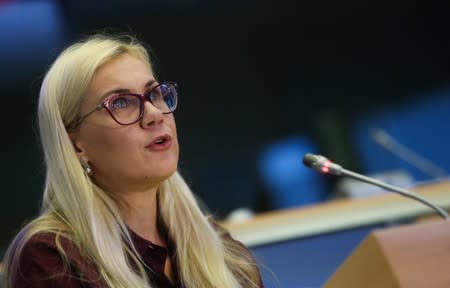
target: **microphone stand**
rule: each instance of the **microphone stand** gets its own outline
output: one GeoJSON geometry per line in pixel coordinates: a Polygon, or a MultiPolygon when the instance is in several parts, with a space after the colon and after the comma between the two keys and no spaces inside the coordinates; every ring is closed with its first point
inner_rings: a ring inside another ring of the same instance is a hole
{"type": "Polygon", "coordinates": [[[422,203],[436,211],[436,212],[446,220],[450,220],[448,214],[445,210],[438,206],[433,204],[421,196],[407,190],[397,187],[388,184],[377,180],[354,172],[349,170],[345,169],[340,165],[332,162],[323,156],[306,153],[303,159],[303,163],[304,165],[317,171],[324,174],[329,174],[339,176],[347,176],[361,181],[367,183],[398,193],[406,197],[413,199],[422,203]]]}
{"type": "Polygon", "coordinates": [[[365,176],[348,170],[343,168],[341,169],[341,175],[350,177],[367,183],[375,185],[388,190],[396,192],[404,196],[418,201],[424,204],[438,212],[443,219],[449,220],[448,214],[445,210],[440,207],[435,205],[428,201],[424,198],[407,190],[397,187],[388,184],[365,176]]]}

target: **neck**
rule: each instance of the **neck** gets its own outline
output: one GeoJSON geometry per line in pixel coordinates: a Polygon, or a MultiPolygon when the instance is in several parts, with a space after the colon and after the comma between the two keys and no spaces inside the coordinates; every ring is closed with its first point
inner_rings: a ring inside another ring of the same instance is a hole
{"type": "Polygon", "coordinates": [[[126,203],[121,206],[122,215],[127,226],[140,236],[156,244],[162,245],[164,244],[159,234],[157,226],[157,187],[152,187],[151,189],[143,191],[139,191],[123,193],[120,197],[126,203]]]}

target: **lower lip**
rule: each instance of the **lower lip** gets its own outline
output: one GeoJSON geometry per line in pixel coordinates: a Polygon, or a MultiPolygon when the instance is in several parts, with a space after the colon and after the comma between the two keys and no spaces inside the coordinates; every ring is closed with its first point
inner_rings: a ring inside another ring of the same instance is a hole
{"type": "Polygon", "coordinates": [[[171,144],[172,141],[169,139],[160,144],[154,144],[147,146],[147,148],[153,151],[162,151],[166,150],[170,148],[171,144]]]}

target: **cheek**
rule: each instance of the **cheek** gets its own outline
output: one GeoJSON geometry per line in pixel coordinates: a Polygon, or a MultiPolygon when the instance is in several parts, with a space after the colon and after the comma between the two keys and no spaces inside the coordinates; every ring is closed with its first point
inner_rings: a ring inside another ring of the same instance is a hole
{"type": "Polygon", "coordinates": [[[173,132],[173,137],[175,140],[174,142],[175,146],[176,147],[174,147],[178,155],[179,148],[179,144],[177,135],[176,124],[172,114],[171,122],[167,124],[171,129],[173,132]]]}
{"type": "Polygon", "coordinates": [[[167,116],[169,116],[166,121],[166,125],[169,126],[172,131],[173,131],[175,139],[177,136],[177,132],[175,119],[173,115],[174,114],[170,114],[167,116]]]}
{"type": "Polygon", "coordinates": [[[105,163],[110,163],[119,156],[126,154],[124,151],[127,151],[127,147],[130,148],[132,143],[128,140],[131,139],[124,131],[116,129],[108,130],[110,129],[101,129],[101,131],[91,132],[93,133],[87,133],[86,148],[87,156],[96,167],[105,163]]]}

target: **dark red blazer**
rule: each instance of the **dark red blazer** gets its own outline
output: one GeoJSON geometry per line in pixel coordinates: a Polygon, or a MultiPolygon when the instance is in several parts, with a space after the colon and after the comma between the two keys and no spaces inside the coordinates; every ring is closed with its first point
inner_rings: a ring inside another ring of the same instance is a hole
{"type": "MultiPolygon", "coordinates": [[[[56,247],[55,234],[45,233],[33,236],[27,243],[22,251],[20,263],[15,280],[14,288],[26,288],[24,287],[43,288],[61,287],[68,288],[78,288],[82,287],[91,288],[96,288],[107,287],[99,275],[98,271],[94,265],[86,262],[86,258],[81,255],[78,248],[70,241],[65,238],[61,237],[61,243],[65,250],[70,265],[66,268],[63,259],[56,247]]],[[[164,265],[169,253],[168,249],[154,244],[138,235],[130,230],[131,237],[138,253],[145,263],[151,269],[146,269],[148,276],[157,287],[168,288],[180,287],[179,283],[171,283],[164,273],[164,265]]]]}
{"type": "MultiPolygon", "coordinates": [[[[14,288],[23,288],[27,287],[40,288],[51,288],[55,287],[74,288],[100,288],[107,287],[99,275],[96,267],[91,263],[86,263],[86,258],[81,255],[78,248],[70,241],[63,237],[60,240],[70,264],[66,268],[63,259],[56,247],[55,235],[48,233],[42,233],[32,237],[26,244],[22,252],[19,267],[15,280],[14,288]]],[[[141,237],[129,229],[129,231],[134,245],[139,255],[148,267],[146,270],[148,277],[156,287],[167,288],[184,287],[179,283],[177,263],[172,242],[168,241],[168,249],[157,245],[141,237]],[[176,283],[171,283],[164,273],[164,268],[166,257],[171,257],[176,283]]],[[[243,251],[251,256],[250,252],[239,242],[236,241],[243,247],[243,251]]],[[[260,287],[264,287],[259,274],[260,287]]],[[[213,223],[217,230],[217,224],[213,223]]],[[[226,237],[231,237],[228,233],[226,237]]]]}

